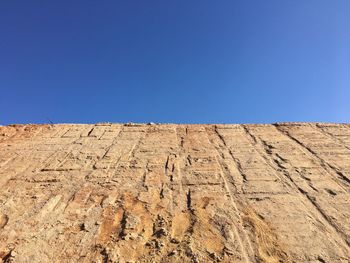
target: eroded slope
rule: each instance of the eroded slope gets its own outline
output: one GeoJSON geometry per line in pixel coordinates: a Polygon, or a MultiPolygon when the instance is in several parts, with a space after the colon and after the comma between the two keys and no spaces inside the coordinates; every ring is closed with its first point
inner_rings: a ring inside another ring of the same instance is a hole
{"type": "Polygon", "coordinates": [[[0,258],[5,262],[348,262],[350,255],[350,125],[322,124],[291,124],[269,125],[130,125],[112,124],[80,125],[21,125],[0,127],[0,258]]]}

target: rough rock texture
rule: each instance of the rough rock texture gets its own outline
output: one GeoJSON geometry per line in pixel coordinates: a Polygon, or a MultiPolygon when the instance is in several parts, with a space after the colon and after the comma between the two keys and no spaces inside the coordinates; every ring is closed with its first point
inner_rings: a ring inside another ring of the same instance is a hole
{"type": "Polygon", "coordinates": [[[0,127],[0,262],[227,262],[350,262],[350,125],[330,124],[285,123],[272,125],[170,125],[108,124],[90,125],[16,125],[0,127]]]}

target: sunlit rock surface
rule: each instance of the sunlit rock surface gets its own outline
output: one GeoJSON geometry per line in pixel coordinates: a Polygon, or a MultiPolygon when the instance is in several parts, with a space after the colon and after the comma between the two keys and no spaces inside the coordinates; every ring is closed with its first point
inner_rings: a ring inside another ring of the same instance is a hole
{"type": "Polygon", "coordinates": [[[269,125],[230,125],[116,124],[102,123],[94,125],[17,125],[0,127],[0,262],[230,262],[348,262],[350,254],[350,125],[330,124],[288,123],[269,125]]]}

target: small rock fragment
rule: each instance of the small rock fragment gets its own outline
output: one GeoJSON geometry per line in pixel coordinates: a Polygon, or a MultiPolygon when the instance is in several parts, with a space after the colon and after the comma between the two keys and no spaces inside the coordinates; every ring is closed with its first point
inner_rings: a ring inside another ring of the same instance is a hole
{"type": "Polygon", "coordinates": [[[4,228],[8,222],[9,218],[6,214],[0,214],[0,229],[4,228]]]}

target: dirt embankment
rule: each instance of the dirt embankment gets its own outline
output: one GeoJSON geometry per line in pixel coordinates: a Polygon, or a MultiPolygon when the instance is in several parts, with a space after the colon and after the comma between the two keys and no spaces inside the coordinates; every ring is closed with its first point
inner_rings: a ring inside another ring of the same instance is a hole
{"type": "Polygon", "coordinates": [[[288,123],[269,125],[172,125],[116,124],[102,123],[94,125],[26,125],[0,126],[0,261],[7,262],[348,262],[350,257],[350,125],[330,124],[288,123]]]}

